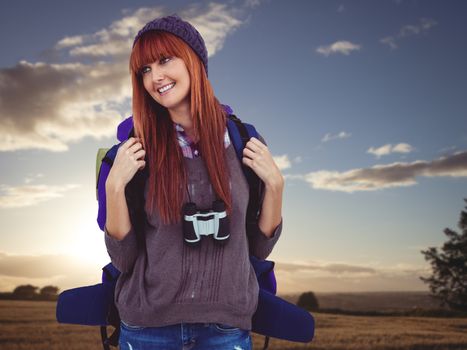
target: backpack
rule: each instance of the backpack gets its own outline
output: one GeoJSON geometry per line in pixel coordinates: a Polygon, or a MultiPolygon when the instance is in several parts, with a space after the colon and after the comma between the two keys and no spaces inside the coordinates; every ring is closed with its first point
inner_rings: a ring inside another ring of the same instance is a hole
{"type": "MultiPolygon", "coordinates": [[[[90,286],[80,287],[64,291],[59,295],[56,310],[56,318],[59,323],[99,326],[104,350],[109,350],[111,346],[118,346],[118,341],[120,330],[120,318],[114,302],[114,293],[116,282],[121,272],[110,263],[102,268],[102,283],[90,286]],[[107,325],[115,328],[111,336],[107,335],[107,325]]],[[[250,261],[256,274],[259,286],[258,307],[252,319],[252,331],[266,336],[264,350],[268,347],[269,337],[273,337],[296,342],[310,342],[314,335],[314,319],[310,313],[276,296],[277,286],[273,269],[274,262],[250,256],[250,261]]],[[[131,115],[118,126],[117,137],[120,142],[109,149],[100,149],[97,156],[96,173],[96,194],[99,205],[97,220],[100,228],[104,229],[106,215],[105,188],[105,182],[120,144],[133,135],[133,121],[131,115]]],[[[230,138],[240,162],[243,156],[243,150],[250,137],[260,137],[253,125],[244,123],[233,114],[229,106],[223,105],[228,115],[227,126],[230,138]]],[[[125,190],[131,222],[135,224],[143,222],[144,208],[144,200],[141,195],[147,173],[139,170],[128,184],[125,190]]],[[[246,226],[256,224],[264,193],[264,185],[257,175],[249,168],[242,164],[243,170],[249,186],[250,197],[247,212],[246,226]]]]}

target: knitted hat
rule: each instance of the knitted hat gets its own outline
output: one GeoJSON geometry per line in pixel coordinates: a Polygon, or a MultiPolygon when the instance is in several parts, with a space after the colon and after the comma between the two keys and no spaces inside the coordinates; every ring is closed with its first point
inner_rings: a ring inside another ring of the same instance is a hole
{"type": "Polygon", "coordinates": [[[166,17],[157,18],[149,22],[139,31],[134,40],[133,47],[135,46],[136,42],[141,36],[144,33],[151,30],[162,30],[174,34],[186,42],[197,54],[203,63],[207,75],[208,71],[208,55],[204,40],[198,31],[189,23],[182,20],[178,15],[174,14],[166,17]]]}

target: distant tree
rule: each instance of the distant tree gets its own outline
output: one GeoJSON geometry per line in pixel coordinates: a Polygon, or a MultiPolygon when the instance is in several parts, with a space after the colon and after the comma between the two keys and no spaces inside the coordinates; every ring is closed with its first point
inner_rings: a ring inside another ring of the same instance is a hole
{"type": "Polygon", "coordinates": [[[40,295],[43,296],[49,297],[52,296],[52,297],[57,295],[58,293],[59,288],[58,287],[49,285],[50,286],[46,286],[40,289],[40,295]]]}
{"type": "MultiPolygon", "coordinates": [[[[431,247],[421,252],[430,263],[432,268],[432,274],[429,278],[420,277],[425,283],[429,284],[430,291],[436,298],[440,299],[443,305],[448,305],[452,310],[467,311],[467,212],[462,210],[458,224],[461,233],[458,233],[448,228],[444,229],[444,234],[449,238],[439,250],[435,247],[431,247]]],[[[463,200],[467,203],[467,199],[463,200]]]]}
{"type": "Polygon", "coordinates": [[[297,303],[298,306],[309,311],[315,311],[319,309],[319,304],[317,299],[314,293],[310,291],[301,294],[297,303]]]}
{"type": "Polygon", "coordinates": [[[36,295],[36,291],[38,287],[30,285],[21,285],[17,287],[16,287],[13,292],[13,296],[20,299],[31,299],[36,295]]]}

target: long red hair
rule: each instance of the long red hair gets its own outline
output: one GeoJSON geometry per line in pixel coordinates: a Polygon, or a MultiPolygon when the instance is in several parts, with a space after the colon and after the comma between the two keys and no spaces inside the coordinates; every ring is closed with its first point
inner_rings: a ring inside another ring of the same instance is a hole
{"type": "Polygon", "coordinates": [[[229,182],[229,175],[225,157],[224,136],[226,128],[226,113],[215,96],[202,62],[194,51],[183,40],[168,32],[154,30],[144,33],[137,41],[131,53],[129,65],[132,81],[133,94],[132,107],[135,135],[141,138],[143,146],[146,151],[146,164],[149,168],[148,191],[145,208],[149,214],[156,208],[165,224],[180,222],[184,195],[187,190],[187,176],[184,165],[183,155],[176,136],[176,131],[167,109],[156,102],[145,90],[140,72],[144,65],[157,61],[164,57],[174,56],[183,59],[190,76],[190,96],[194,133],[199,142],[200,151],[206,165],[213,189],[217,195],[226,205],[227,211],[231,213],[231,194],[229,182]]]}

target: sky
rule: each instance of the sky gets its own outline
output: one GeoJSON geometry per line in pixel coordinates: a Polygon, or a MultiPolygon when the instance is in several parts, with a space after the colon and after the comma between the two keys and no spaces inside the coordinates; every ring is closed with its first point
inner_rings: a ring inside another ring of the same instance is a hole
{"type": "Polygon", "coordinates": [[[17,1],[0,4],[0,236],[0,291],[11,291],[18,285],[28,283],[41,287],[52,284],[62,289],[100,283],[101,267],[110,261],[97,222],[95,159],[98,148],[114,145],[117,124],[131,114],[131,88],[127,64],[134,35],[148,20],[175,13],[194,25],[203,36],[209,52],[209,79],[220,102],[230,105],[239,118],[256,126],[285,176],[282,235],[269,259],[275,261],[279,293],[385,291],[428,291],[419,277],[431,272],[420,250],[443,244],[445,227],[455,229],[467,194],[467,44],[466,2],[462,1],[405,0],[357,1],[312,0],[254,0],[209,2],[123,0],[79,1],[17,1]]]}

